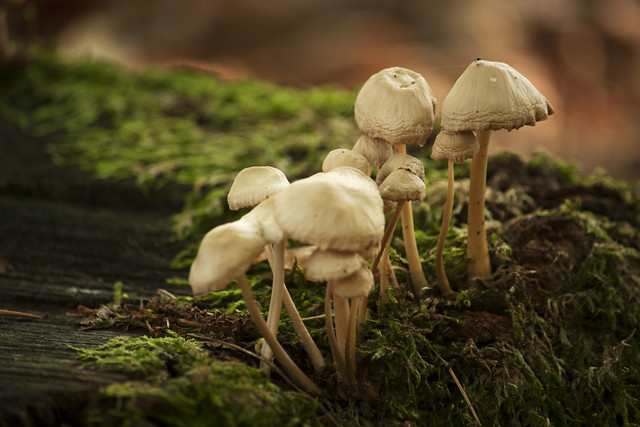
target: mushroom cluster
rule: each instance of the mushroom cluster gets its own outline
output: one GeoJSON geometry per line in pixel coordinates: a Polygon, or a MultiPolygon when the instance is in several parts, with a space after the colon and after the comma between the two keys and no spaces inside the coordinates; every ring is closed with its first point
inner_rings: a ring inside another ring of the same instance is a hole
{"type": "MultiPolygon", "coordinates": [[[[422,202],[427,194],[423,161],[407,154],[407,144],[424,145],[433,128],[436,100],[424,77],[406,68],[393,67],[384,69],[370,77],[361,88],[355,103],[355,120],[362,133],[352,149],[337,149],[328,153],[322,164],[322,172],[290,183],[283,172],[271,166],[253,166],[239,172],[228,194],[229,209],[252,208],[240,220],[215,227],[204,236],[191,267],[189,282],[196,296],[222,290],[233,280],[237,281],[251,317],[263,336],[261,370],[267,375],[273,357],[298,386],[311,393],[319,393],[319,388],[292,360],[276,338],[283,304],[315,369],[320,372],[325,366],[324,358],[305,326],[288,291],[284,278],[284,256],[289,239],[308,245],[313,251],[303,265],[303,273],[308,281],[326,284],[324,312],[327,337],[336,371],[353,392],[356,388],[356,340],[359,327],[366,315],[368,296],[375,284],[375,273],[379,270],[380,301],[387,302],[390,283],[397,283],[389,262],[389,248],[398,220],[402,222],[403,241],[414,293],[418,297],[427,285],[415,239],[412,202],[422,202]],[[245,274],[256,257],[265,251],[273,274],[271,298],[266,322],[254,297],[245,274]],[[388,220],[384,215],[393,212],[388,220]]],[[[448,187],[435,261],[436,274],[441,293],[446,297],[454,294],[444,272],[443,249],[452,210],[454,186],[453,163],[472,158],[468,230],[468,255],[471,259],[470,277],[485,277],[491,273],[484,227],[484,197],[487,151],[491,131],[502,129],[512,130],[547,118],[554,111],[548,101],[521,75],[506,64],[477,59],[462,74],[446,98],[442,108],[441,130],[434,143],[431,158],[448,161],[448,187]]]]}
{"type": "Polygon", "coordinates": [[[510,131],[526,125],[535,126],[535,122],[547,119],[555,111],[548,100],[521,74],[506,63],[489,61],[477,57],[459,77],[443,102],[441,114],[441,130],[434,144],[431,157],[436,160],[448,160],[449,186],[440,236],[438,242],[436,259],[438,280],[442,290],[449,287],[442,263],[442,252],[450,217],[453,195],[453,176],[452,161],[460,162],[467,158],[472,158],[468,207],[468,232],[467,255],[470,260],[469,271],[469,278],[487,278],[492,272],[489,258],[485,222],[485,191],[489,141],[492,131],[503,129],[510,131]]]}

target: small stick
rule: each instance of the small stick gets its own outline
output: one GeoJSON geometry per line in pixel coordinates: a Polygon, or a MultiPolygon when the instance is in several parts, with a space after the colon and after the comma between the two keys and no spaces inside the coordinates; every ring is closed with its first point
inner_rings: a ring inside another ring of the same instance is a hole
{"type": "Polygon", "coordinates": [[[41,319],[42,317],[38,315],[22,312],[10,310],[0,309],[0,316],[20,317],[23,318],[41,319]]]}

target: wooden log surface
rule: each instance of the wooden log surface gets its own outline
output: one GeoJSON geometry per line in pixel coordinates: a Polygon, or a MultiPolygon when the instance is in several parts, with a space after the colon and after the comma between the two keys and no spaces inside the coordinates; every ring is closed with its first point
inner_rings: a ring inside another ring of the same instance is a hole
{"type": "Polygon", "coordinates": [[[125,293],[133,300],[153,297],[161,287],[177,295],[189,295],[188,287],[167,284],[166,279],[172,277],[186,277],[186,272],[172,269],[169,263],[183,244],[174,241],[169,216],[178,211],[185,189],[173,188],[144,197],[132,181],[98,181],[81,171],[52,165],[42,142],[30,139],[0,121],[0,310],[11,310],[38,315],[38,319],[0,315],[0,426],[43,425],[81,425],[86,421],[87,411],[101,386],[125,379],[121,376],[84,369],[71,346],[89,348],[103,344],[116,335],[141,333],[112,330],[84,330],[73,315],[79,305],[94,308],[112,301],[114,282],[122,281],[125,293]]]}

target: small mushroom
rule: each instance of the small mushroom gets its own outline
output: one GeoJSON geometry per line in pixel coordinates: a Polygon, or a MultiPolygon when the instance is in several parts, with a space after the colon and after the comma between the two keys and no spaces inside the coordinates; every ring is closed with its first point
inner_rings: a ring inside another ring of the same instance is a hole
{"type": "MultiPolygon", "coordinates": [[[[381,167],[376,178],[381,196],[385,200],[389,200],[397,203],[394,213],[388,224],[381,243],[381,251],[372,263],[371,267],[374,272],[382,255],[388,247],[399,217],[404,211],[405,207],[413,201],[422,201],[426,194],[426,187],[424,181],[424,167],[421,161],[406,154],[396,153],[381,167]]],[[[415,295],[419,298],[421,290],[426,286],[426,279],[423,272],[420,257],[415,240],[415,233],[412,232],[408,234],[403,233],[406,254],[415,295]]],[[[386,295],[386,281],[384,287],[382,281],[383,277],[381,274],[381,297],[384,303],[386,295]]],[[[407,222],[403,222],[403,232],[406,227],[407,222]]]]}
{"type": "Polygon", "coordinates": [[[351,167],[356,169],[368,176],[371,172],[371,167],[368,160],[361,154],[348,149],[334,149],[328,153],[323,162],[322,169],[323,172],[328,172],[338,167],[351,167]]]}
{"type": "Polygon", "coordinates": [[[431,158],[438,161],[444,160],[448,160],[448,177],[446,198],[441,227],[436,248],[435,263],[437,280],[442,294],[447,297],[454,295],[449,283],[444,267],[443,256],[444,246],[451,218],[454,194],[454,180],[453,161],[459,163],[469,158],[473,158],[480,146],[472,132],[462,132],[450,133],[444,129],[444,124],[441,123],[441,132],[437,135],[432,149],[431,158]]]}
{"type": "Polygon", "coordinates": [[[370,165],[379,168],[387,161],[387,159],[393,155],[393,146],[387,141],[383,139],[370,137],[366,135],[361,135],[352,149],[352,151],[363,155],[368,161],[370,165]]]}
{"type": "Polygon", "coordinates": [[[491,132],[499,129],[514,130],[526,125],[534,126],[536,122],[547,119],[555,111],[548,100],[521,74],[505,63],[489,61],[478,58],[470,64],[457,80],[442,105],[442,122],[447,124],[447,131],[452,132],[474,131],[479,144],[479,151],[473,158],[471,166],[468,217],[468,240],[467,253],[470,259],[469,270],[470,277],[489,277],[491,273],[486,236],[484,212],[485,206],[486,171],[488,155],[488,149],[491,132]]]}
{"type": "MultiPolygon", "coordinates": [[[[417,72],[401,67],[394,67],[384,69],[370,77],[365,83],[358,94],[354,108],[356,122],[360,130],[369,137],[382,139],[393,145],[395,153],[406,154],[406,144],[413,144],[423,146],[433,129],[436,99],[425,78],[417,72]]],[[[415,245],[415,235],[411,203],[405,203],[401,212],[405,245],[415,245]]],[[[428,286],[422,268],[410,272],[414,289],[421,289],[428,286]]],[[[409,252],[417,252],[417,247],[409,252]]]]}
{"type": "MultiPolygon", "coordinates": [[[[284,283],[284,261],[286,236],[274,218],[273,196],[286,189],[290,184],[284,173],[275,167],[267,166],[254,166],[243,169],[239,172],[233,182],[227,197],[230,209],[235,210],[249,207],[254,208],[242,218],[255,220],[261,226],[261,231],[267,243],[264,247],[273,273],[271,300],[267,317],[267,324],[272,333],[277,336],[281,310],[281,305],[283,301],[293,323],[295,329],[315,368],[320,369],[324,367],[324,361],[320,352],[303,323],[296,307],[284,283]]],[[[268,344],[264,344],[261,349],[261,356],[266,360],[271,360],[273,356],[272,350],[268,344]]],[[[267,375],[271,372],[268,364],[261,362],[261,371],[267,375]]]]}
{"type": "Polygon", "coordinates": [[[189,273],[189,282],[196,297],[211,292],[223,290],[231,280],[236,279],[242,292],[243,297],[252,320],[263,336],[268,345],[272,348],[279,362],[295,383],[308,392],[319,393],[319,389],[300,369],[293,361],[268,327],[254,298],[245,274],[252,261],[263,249],[266,242],[260,233],[260,227],[254,220],[241,220],[222,225],[211,230],[203,238],[189,273]]]}
{"type": "Polygon", "coordinates": [[[355,349],[359,311],[367,309],[361,305],[366,299],[373,286],[373,276],[362,257],[355,253],[348,253],[329,250],[316,250],[309,258],[305,266],[305,277],[310,280],[321,282],[327,282],[327,288],[325,300],[325,320],[328,338],[333,358],[339,375],[346,380],[352,391],[356,389],[356,372],[355,349]],[[332,302],[335,316],[332,315],[332,302]],[[335,328],[333,319],[335,317],[335,328]]]}

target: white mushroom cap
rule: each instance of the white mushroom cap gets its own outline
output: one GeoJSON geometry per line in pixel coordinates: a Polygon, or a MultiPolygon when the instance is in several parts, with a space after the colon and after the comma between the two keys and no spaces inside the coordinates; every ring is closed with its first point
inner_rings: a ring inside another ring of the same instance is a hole
{"type": "Polygon", "coordinates": [[[450,132],[443,130],[436,136],[430,157],[434,160],[440,161],[445,160],[452,160],[457,163],[461,163],[466,159],[473,158],[479,149],[479,144],[475,136],[472,131],[462,132],[450,132]]]}
{"type": "Polygon", "coordinates": [[[365,174],[369,174],[370,165],[366,157],[361,154],[348,149],[334,149],[328,153],[323,162],[322,169],[323,172],[328,172],[336,168],[345,166],[354,168],[365,174]]]}
{"type": "Polygon", "coordinates": [[[305,261],[304,273],[305,277],[309,280],[317,282],[337,280],[349,275],[366,266],[364,258],[357,254],[352,252],[342,252],[330,250],[317,250],[305,261]]]}
{"type": "Polygon", "coordinates": [[[275,199],[278,195],[273,195],[256,206],[239,220],[250,220],[255,222],[259,225],[261,234],[266,242],[274,244],[279,242],[286,237],[285,236],[284,232],[278,223],[275,219],[275,199]]]}
{"type": "Polygon", "coordinates": [[[432,132],[436,100],[431,89],[423,76],[416,72],[402,67],[394,67],[384,69],[370,77],[365,83],[357,96],[354,108],[356,122],[363,133],[373,138],[381,138],[392,144],[418,144],[422,146],[432,132]]]}
{"type": "Polygon", "coordinates": [[[525,125],[535,125],[536,121],[544,120],[555,111],[549,102],[527,79],[514,69],[505,63],[477,59],[469,65],[455,83],[442,105],[441,119],[442,127],[451,132],[493,130],[505,129],[510,130],[519,128],[525,125]]]}
{"type": "Polygon", "coordinates": [[[229,282],[244,273],[251,265],[253,259],[262,252],[265,242],[261,235],[259,226],[255,221],[245,220],[224,224],[213,229],[204,236],[190,270],[188,279],[193,291],[196,296],[225,289],[229,282]]]}
{"type": "Polygon", "coordinates": [[[267,166],[254,166],[243,169],[239,172],[233,182],[227,198],[229,206],[231,210],[237,210],[246,207],[253,207],[273,195],[277,193],[288,186],[289,182],[284,173],[275,167],[267,166]]]}
{"type": "Polygon", "coordinates": [[[424,180],[424,164],[418,159],[405,153],[396,153],[387,160],[378,171],[376,178],[376,182],[380,185],[387,177],[393,171],[400,169],[406,169],[422,180],[424,180]]]}
{"type": "Polygon", "coordinates": [[[347,276],[332,282],[333,293],[343,298],[355,298],[367,296],[373,288],[374,282],[374,277],[372,272],[367,268],[364,267],[347,276]]]}
{"type": "Polygon", "coordinates": [[[390,173],[379,186],[379,190],[382,198],[386,200],[397,201],[423,201],[426,195],[426,187],[425,182],[409,170],[400,168],[390,173]]]}
{"type": "Polygon", "coordinates": [[[296,181],[280,193],[276,199],[276,219],[287,235],[299,241],[316,245],[321,249],[330,249],[353,252],[360,252],[380,243],[384,230],[385,220],[382,209],[382,201],[375,183],[368,177],[356,169],[345,167],[340,167],[329,172],[296,181]]]}
{"type": "Polygon", "coordinates": [[[366,135],[361,135],[352,149],[352,151],[361,154],[367,159],[369,163],[377,168],[379,168],[385,163],[387,159],[393,155],[393,146],[389,142],[379,138],[373,138],[366,135]]]}

